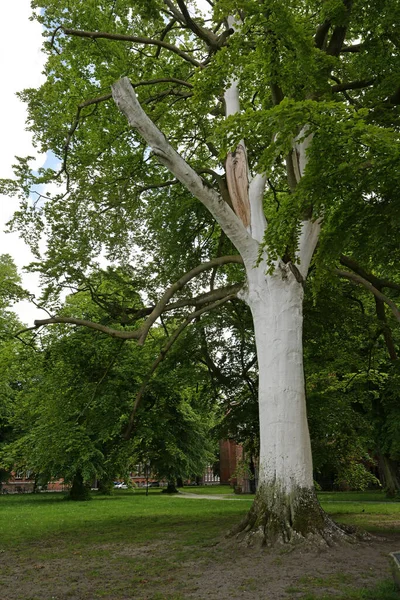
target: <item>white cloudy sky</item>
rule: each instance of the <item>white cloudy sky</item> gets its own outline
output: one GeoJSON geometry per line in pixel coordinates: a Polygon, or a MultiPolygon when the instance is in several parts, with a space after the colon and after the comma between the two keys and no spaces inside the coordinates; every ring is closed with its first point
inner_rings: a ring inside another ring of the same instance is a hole
{"type": "MultiPolygon", "coordinates": [[[[13,0],[2,5],[2,32],[0,38],[0,80],[3,84],[0,99],[0,129],[1,133],[0,156],[0,178],[11,177],[14,155],[24,156],[31,155],[37,157],[35,168],[44,164],[45,156],[37,156],[37,152],[32,147],[30,134],[25,131],[26,112],[23,103],[15,96],[16,92],[28,87],[36,87],[40,85],[44,55],[40,52],[41,40],[41,29],[38,23],[29,21],[31,13],[30,0],[13,0]]],[[[5,224],[16,209],[16,201],[0,195],[0,254],[11,254],[20,271],[31,259],[30,252],[17,234],[4,234],[5,224]]],[[[16,309],[22,321],[31,324],[34,318],[40,318],[43,314],[27,302],[23,302],[16,309]]],[[[24,285],[33,293],[37,292],[38,279],[34,274],[24,275],[24,285]]]]}

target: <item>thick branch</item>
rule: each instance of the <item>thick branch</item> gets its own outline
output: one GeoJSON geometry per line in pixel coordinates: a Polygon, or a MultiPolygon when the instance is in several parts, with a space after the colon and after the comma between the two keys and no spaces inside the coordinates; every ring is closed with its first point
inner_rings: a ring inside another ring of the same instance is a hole
{"type": "Polygon", "coordinates": [[[184,330],[191,322],[202,314],[206,312],[217,308],[229,300],[234,299],[236,295],[228,296],[212,304],[191,313],[185,320],[175,331],[171,337],[170,337],[157,358],[153,363],[140,388],[136,396],[133,408],[130,416],[128,425],[124,435],[124,439],[129,439],[133,429],[135,416],[140,405],[143,395],[152,376],[158,366],[164,359],[167,353],[177,339],[184,330]]]}
{"type": "Polygon", "coordinates": [[[116,34],[104,32],[95,32],[62,28],[63,32],[67,35],[92,39],[99,39],[99,38],[112,40],[138,43],[148,45],[152,45],[164,48],[176,54],[186,61],[197,67],[201,64],[191,56],[177,47],[166,42],[146,37],[125,35],[123,34],[116,34]]]}
{"type": "Polygon", "coordinates": [[[139,339],[141,332],[140,330],[134,331],[121,331],[93,322],[85,320],[73,318],[74,317],[64,317],[60,316],[41,320],[34,320],[34,327],[37,328],[45,325],[56,324],[71,324],[85,327],[99,331],[114,338],[123,339],[121,340],[139,339]]]}
{"type": "Polygon", "coordinates": [[[356,53],[360,52],[363,48],[363,44],[359,43],[360,44],[356,44],[349,46],[344,46],[342,47],[340,52],[343,53],[356,53]]]}
{"type": "Polygon", "coordinates": [[[184,0],[177,0],[177,2],[185,21],[187,25],[196,36],[204,41],[208,46],[214,50],[218,50],[220,46],[218,37],[210,30],[204,28],[196,23],[191,17],[184,0]]]}
{"type": "Polygon", "coordinates": [[[206,263],[199,265],[184,275],[170,287],[166,291],[152,312],[147,319],[141,330],[141,335],[139,339],[139,345],[143,344],[152,325],[162,313],[173,295],[187,283],[192,279],[204,271],[214,267],[230,263],[236,263],[243,264],[243,259],[239,256],[225,256],[216,258],[206,263]]]}
{"type": "Polygon", "coordinates": [[[175,19],[180,23],[185,26],[186,22],[184,17],[182,13],[177,9],[172,0],[163,0],[165,4],[175,19]]]}
{"type": "Polygon", "coordinates": [[[343,83],[340,83],[336,85],[331,87],[331,91],[335,93],[336,92],[340,92],[348,90],[361,89],[374,85],[375,79],[371,80],[362,80],[343,83]]]}
{"type": "Polygon", "coordinates": [[[384,288],[389,288],[394,289],[400,291],[400,284],[397,284],[388,280],[382,279],[366,271],[358,264],[356,260],[350,257],[341,254],[340,259],[340,263],[345,266],[349,268],[374,285],[377,289],[384,288]]]}
{"type": "MultiPolygon", "coordinates": [[[[64,153],[62,167],[60,173],[67,172],[67,160],[69,147],[73,136],[79,124],[81,117],[81,111],[85,108],[90,106],[99,104],[112,98],[112,94],[108,93],[89,100],[84,101],[78,105],[75,119],[68,133],[63,149],[64,153]]],[[[174,83],[185,86],[189,88],[193,88],[193,85],[184,80],[172,77],[160,78],[149,80],[145,80],[132,83],[132,87],[136,88],[137,87],[153,85],[161,83],[174,83]]]]}
{"type": "Polygon", "coordinates": [[[373,293],[375,297],[384,302],[391,308],[392,312],[396,319],[400,322],[400,311],[396,304],[388,297],[381,292],[368,281],[362,277],[354,273],[343,271],[335,268],[335,273],[341,277],[345,278],[353,282],[361,285],[369,291],[373,293]]]}
{"type": "Polygon", "coordinates": [[[320,49],[323,49],[325,45],[327,37],[331,24],[330,20],[325,20],[317,29],[314,39],[315,46],[320,49]]]}
{"type": "MultiPolygon", "coordinates": [[[[347,24],[345,25],[337,26],[333,31],[332,35],[326,50],[327,54],[334,56],[338,56],[341,51],[346,37],[347,31],[347,24]]],[[[349,16],[353,4],[353,0],[343,0],[346,10],[349,16]]]]}
{"type": "Polygon", "coordinates": [[[240,290],[241,284],[218,289],[194,298],[183,299],[168,305],[168,300],[189,281],[204,271],[208,269],[230,263],[243,264],[243,259],[238,255],[219,257],[206,263],[201,264],[184,275],[166,291],[159,302],[153,308],[140,309],[134,313],[137,319],[149,315],[141,328],[134,331],[121,331],[90,321],[68,317],[57,316],[46,319],[34,321],[34,327],[22,331],[27,331],[51,324],[70,324],[82,326],[99,331],[109,336],[123,340],[137,339],[139,344],[143,344],[151,327],[156,320],[164,312],[187,306],[198,306],[215,301],[224,300],[227,296],[231,297],[240,290]]]}
{"type": "Polygon", "coordinates": [[[396,361],[398,358],[392,335],[391,329],[387,322],[384,302],[376,297],[375,296],[375,301],[377,318],[382,322],[383,330],[382,332],[391,361],[396,361]]]}
{"type": "Polygon", "coordinates": [[[263,207],[263,203],[265,188],[267,178],[266,175],[256,174],[251,181],[249,187],[249,197],[251,221],[251,231],[254,238],[261,243],[263,242],[265,232],[267,228],[267,223],[263,207]]]}
{"type": "Polygon", "coordinates": [[[192,194],[202,202],[211,213],[241,254],[245,261],[250,261],[253,266],[258,251],[258,244],[250,236],[239,219],[217,192],[207,186],[199,176],[190,166],[175,150],[160,131],[143,110],[130,83],[129,79],[125,77],[112,86],[113,97],[117,105],[127,118],[131,126],[137,129],[153,151],[159,162],[167,167],[192,194]]]}

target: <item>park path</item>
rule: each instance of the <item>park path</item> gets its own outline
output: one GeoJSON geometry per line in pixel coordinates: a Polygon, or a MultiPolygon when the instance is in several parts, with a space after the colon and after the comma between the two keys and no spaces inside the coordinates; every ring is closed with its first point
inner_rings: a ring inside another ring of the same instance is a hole
{"type": "MultiPolygon", "coordinates": [[[[250,501],[254,499],[253,497],[234,497],[229,494],[200,494],[178,491],[180,492],[173,497],[179,497],[183,498],[216,500],[237,501],[250,501]]],[[[344,500],[322,500],[322,504],[336,503],[334,504],[340,503],[341,504],[345,503],[354,504],[393,504],[393,501],[366,500],[362,501],[344,500]]]]}
{"type": "Polygon", "coordinates": [[[244,498],[230,497],[229,495],[217,494],[208,495],[206,494],[198,494],[178,491],[180,492],[173,497],[187,498],[192,499],[202,499],[215,500],[238,501],[249,501],[254,499],[252,498],[244,498]]]}

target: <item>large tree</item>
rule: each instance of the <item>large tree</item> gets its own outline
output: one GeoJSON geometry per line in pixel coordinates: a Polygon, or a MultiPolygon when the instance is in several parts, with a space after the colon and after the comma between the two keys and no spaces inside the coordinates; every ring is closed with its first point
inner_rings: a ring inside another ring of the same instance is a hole
{"type": "MultiPolygon", "coordinates": [[[[166,311],[184,318],[181,325],[170,335],[154,369],[185,326],[225,302],[239,298],[250,307],[254,325],[259,373],[260,449],[260,483],[256,500],[242,528],[265,541],[293,541],[311,536],[329,539],[340,531],[322,512],[314,495],[311,452],[306,413],[302,351],[303,287],[317,247],[320,264],[328,268],[351,241],[360,237],[368,224],[368,239],[378,235],[396,212],[398,141],[399,66],[398,29],[400,1],[328,0],[208,1],[210,15],[200,16],[195,4],[182,0],[92,1],[36,0],[37,17],[45,28],[46,82],[39,90],[27,90],[21,95],[28,103],[31,129],[43,150],[52,150],[61,162],[58,173],[44,169],[35,179],[24,160],[19,163],[14,189],[29,190],[34,182],[60,181],[67,188],[51,198],[39,198],[33,211],[28,200],[14,220],[38,254],[39,233],[48,232],[48,251],[39,268],[51,284],[48,296],[64,283],[83,286],[88,269],[101,251],[110,259],[131,264],[133,283],[146,292],[142,299],[154,302],[147,310],[133,306],[123,332],[81,319],[53,317],[36,323],[36,327],[57,322],[83,324],[122,339],[134,339],[143,344],[153,323],[166,311]],[[232,256],[232,246],[240,253],[232,256]]],[[[142,395],[139,391],[132,414],[133,419],[142,395]]]]}

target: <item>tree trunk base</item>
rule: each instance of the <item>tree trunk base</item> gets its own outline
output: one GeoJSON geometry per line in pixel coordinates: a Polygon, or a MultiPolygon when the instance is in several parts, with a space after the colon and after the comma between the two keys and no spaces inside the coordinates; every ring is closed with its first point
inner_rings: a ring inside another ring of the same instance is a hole
{"type": "Polygon", "coordinates": [[[73,479],[71,488],[66,498],[66,499],[74,501],[85,501],[90,500],[90,488],[84,483],[82,475],[79,471],[75,475],[73,479]]]}
{"type": "Polygon", "coordinates": [[[174,482],[168,482],[167,488],[163,489],[162,492],[162,493],[171,494],[178,494],[179,492],[177,488],[176,487],[174,482]]]}
{"type": "Polygon", "coordinates": [[[356,529],[335,523],[322,509],[313,489],[298,488],[289,494],[282,493],[276,485],[264,485],[258,491],[251,509],[242,522],[230,532],[230,536],[236,536],[238,540],[250,545],[267,546],[275,546],[280,545],[295,546],[302,544],[325,547],[346,541],[351,543],[356,541],[356,529]]]}

